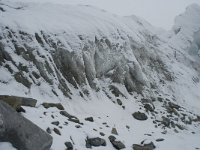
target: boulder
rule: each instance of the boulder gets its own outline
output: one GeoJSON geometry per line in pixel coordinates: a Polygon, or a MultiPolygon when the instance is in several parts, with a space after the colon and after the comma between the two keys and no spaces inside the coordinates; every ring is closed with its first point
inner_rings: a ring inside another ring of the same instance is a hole
{"type": "Polygon", "coordinates": [[[132,115],[135,119],[143,121],[143,120],[147,120],[148,118],[146,114],[138,111],[138,112],[133,113],[132,115]]]}
{"type": "Polygon", "coordinates": [[[170,125],[170,121],[171,122],[169,118],[162,116],[162,120],[161,123],[167,127],[171,126],[170,125]]]}
{"type": "Polygon", "coordinates": [[[112,128],[111,133],[117,135],[118,135],[117,129],[116,128],[112,128]]]}
{"type": "Polygon", "coordinates": [[[55,121],[51,122],[51,124],[58,126],[59,125],[59,121],[55,121]]]}
{"type": "Polygon", "coordinates": [[[22,116],[6,103],[2,101],[0,101],[0,141],[3,142],[10,142],[16,148],[22,150],[49,150],[52,144],[53,139],[52,138],[49,134],[44,131],[27,119],[22,116]]]}
{"type": "Polygon", "coordinates": [[[98,137],[94,138],[88,138],[87,136],[86,143],[86,148],[92,148],[92,146],[97,147],[102,146],[106,146],[106,141],[103,139],[98,137]]]}
{"type": "Polygon", "coordinates": [[[116,148],[118,150],[126,148],[124,144],[120,141],[116,141],[116,138],[114,136],[110,136],[108,137],[114,148],[116,148]]]}
{"type": "Polygon", "coordinates": [[[72,122],[81,124],[78,118],[77,117],[72,115],[65,111],[60,111],[60,114],[68,118],[68,120],[72,122]]]}
{"type": "Polygon", "coordinates": [[[122,105],[122,101],[119,99],[117,99],[118,106],[119,104],[121,106],[122,105]]]}
{"type": "Polygon", "coordinates": [[[20,109],[21,106],[25,106],[34,107],[36,106],[37,100],[30,98],[21,97],[13,96],[4,95],[0,95],[0,101],[4,101],[5,102],[15,109],[15,110],[20,109]]]}
{"type": "Polygon", "coordinates": [[[94,121],[93,117],[88,117],[84,119],[87,121],[94,122],[94,121]]]}
{"type": "Polygon", "coordinates": [[[65,150],[73,150],[73,146],[71,142],[65,142],[65,145],[67,149],[65,150]]]}
{"type": "Polygon", "coordinates": [[[154,107],[153,105],[148,104],[144,104],[144,108],[146,109],[147,113],[148,111],[153,112],[155,108],[154,107]]]}
{"type": "Polygon", "coordinates": [[[174,103],[170,102],[168,102],[169,107],[174,108],[178,110],[180,107],[180,106],[174,103]]]}
{"type": "Polygon", "coordinates": [[[61,135],[60,131],[56,128],[53,129],[53,130],[57,135],[61,135]]]}
{"type": "Polygon", "coordinates": [[[153,142],[148,143],[150,144],[139,145],[137,144],[133,144],[133,150],[152,150],[156,148],[153,142]]]}
{"type": "Polygon", "coordinates": [[[51,107],[55,107],[59,109],[60,110],[64,110],[64,108],[61,103],[44,103],[42,104],[44,108],[45,107],[47,109],[51,107]]]}

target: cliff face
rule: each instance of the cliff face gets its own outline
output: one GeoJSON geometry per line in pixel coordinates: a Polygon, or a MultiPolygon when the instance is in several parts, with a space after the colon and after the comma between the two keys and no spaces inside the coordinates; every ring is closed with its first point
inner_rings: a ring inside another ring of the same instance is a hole
{"type": "Polygon", "coordinates": [[[23,94],[27,94],[33,97],[33,90],[38,90],[40,96],[44,91],[48,95],[59,97],[63,95],[69,98],[73,95],[72,89],[79,89],[88,94],[88,87],[97,91],[103,88],[100,82],[105,82],[107,86],[118,83],[124,86],[129,93],[135,91],[141,94],[144,86],[149,87],[151,81],[147,81],[147,76],[151,77],[151,71],[156,71],[156,74],[164,74],[165,78],[169,78],[170,74],[164,66],[164,64],[157,54],[156,50],[159,39],[156,34],[151,30],[155,30],[153,27],[144,21],[139,19],[134,16],[123,18],[118,17],[100,10],[86,6],[59,6],[47,4],[38,5],[1,3],[1,36],[0,34],[1,59],[2,72],[9,75],[5,80],[1,79],[1,84],[7,86],[11,83],[18,85],[23,89],[23,94]],[[152,66],[161,67],[156,69],[152,66]]]}

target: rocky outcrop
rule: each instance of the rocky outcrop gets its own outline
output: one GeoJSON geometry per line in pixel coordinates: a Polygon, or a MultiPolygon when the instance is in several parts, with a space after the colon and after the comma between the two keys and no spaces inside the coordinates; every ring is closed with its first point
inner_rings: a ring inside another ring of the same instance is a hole
{"type": "Polygon", "coordinates": [[[21,97],[13,96],[4,95],[0,95],[0,101],[4,101],[5,102],[15,109],[17,110],[18,109],[22,106],[24,106],[35,107],[37,102],[37,100],[30,98],[21,97]]]}
{"type": "Polygon", "coordinates": [[[53,140],[51,136],[34,124],[30,121],[23,117],[12,109],[9,105],[4,102],[0,101],[0,141],[3,142],[7,142],[5,141],[11,142],[13,146],[20,150],[49,150],[51,146],[53,140]]]}

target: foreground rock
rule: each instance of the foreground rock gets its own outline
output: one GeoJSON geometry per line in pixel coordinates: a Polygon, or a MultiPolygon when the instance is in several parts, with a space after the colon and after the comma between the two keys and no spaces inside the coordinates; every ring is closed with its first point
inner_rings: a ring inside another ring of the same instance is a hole
{"type": "Polygon", "coordinates": [[[120,141],[116,141],[116,138],[114,136],[110,136],[108,137],[113,146],[114,147],[118,150],[126,148],[124,144],[120,141]]]}
{"type": "Polygon", "coordinates": [[[154,142],[150,142],[149,144],[139,145],[137,144],[133,144],[133,150],[154,150],[156,148],[154,144],[152,143],[154,142]]]}
{"type": "Polygon", "coordinates": [[[15,109],[16,110],[20,109],[21,106],[25,106],[34,107],[36,106],[37,100],[30,98],[21,97],[13,96],[4,95],[0,95],[0,101],[4,101],[5,102],[15,109]]]}
{"type": "Polygon", "coordinates": [[[23,117],[19,114],[7,104],[4,102],[0,101],[0,141],[3,142],[10,142],[16,148],[20,150],[49,150],[52,144],[52,137],[44,131],[30,121],[23,117]]]}
{"type": "Polygon", "coordinates": [[[92,146],[97,147],[102,146],[106,146],[106,141],[104,139],[97,137],[95,138],[87,138],[86,141],[86,148],[92,148],[92,146]]]}
{"type": "Polygon", "coordinates": [[[147,115],[143,113],[138,111],[138,112],[133,113],[132,115],[135,119],[143,121],[143,120],[147,120],[148,119],[147,115]]]}

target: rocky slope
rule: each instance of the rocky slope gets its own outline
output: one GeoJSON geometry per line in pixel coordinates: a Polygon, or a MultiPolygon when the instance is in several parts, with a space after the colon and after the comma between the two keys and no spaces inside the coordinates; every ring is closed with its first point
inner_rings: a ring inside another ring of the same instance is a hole
{"type": "Polygon", "coordinates": [[[200,128],[199,124],[200,92],[199,76],[200,70],[199,51],[200,7],[196,5],[189,6],[183,15],[177,17],[173,29],[169,32],[156,29],[145,21],[134,16],[126,17],[120,17],[90,6],[79,6],[61,5],[46,3],[17,3],[1,0],[0,6],[0,94],[30,97],[38,100],[36,108],[23,107],[26,111],[23,115],[37,124],[42,128],[50,133],[54,138],[52,149],[65,149],[65,141],[71,142],[76,150],[92,146],[91,138],[100,137],[104,139],[94,139],[105,149],[112,149],[122,142],[127,149],[136,149],[140,142],[147,139],[153,141],[157,149],[174,149],[169,146],[177,146],[174,140],[184,143],[187,138],[181,140],[176,137],[186,135],[194,140],[189,144],[188,149],[200,147],[196,142],[199,137],[200,128]],[[43,102],[61,103],[65,110],[65,116],[58,108],[52,107],[47,109],[42,106],[43,102]],[[165,141],[160,143],[154,139],[165,137],[165,141]],[[93,117],[92,122],[88,121],[87,117],[93,117]],[[116,140],[109,135],[115,134],[116,140]],[[175,131],[176,135],[172,135],[175,131]]]}

